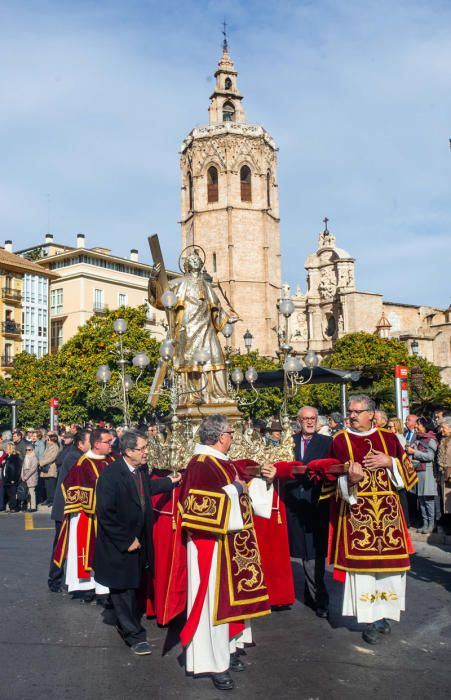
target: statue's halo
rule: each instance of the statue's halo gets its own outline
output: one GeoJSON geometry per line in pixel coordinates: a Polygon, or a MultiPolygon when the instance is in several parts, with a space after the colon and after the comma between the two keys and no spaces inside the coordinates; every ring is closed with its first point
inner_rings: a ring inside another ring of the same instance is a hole
{"type": "Polygon", "coordinates": [[[197,253],[202,260],[204,266],[206,262],[206,255],[205,251],[201,246],[197,245],[189,245],[183,249],[179,256],[178,263],[179,270],[183,273],[185,273],[184,264],[185,259],[187,258],[190,253],[186,251],[193,251],[197,253]]]}

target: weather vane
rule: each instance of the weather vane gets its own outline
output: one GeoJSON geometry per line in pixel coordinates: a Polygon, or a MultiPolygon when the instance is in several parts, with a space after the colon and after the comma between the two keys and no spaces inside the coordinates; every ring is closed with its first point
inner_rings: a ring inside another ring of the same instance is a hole
{"type": "Polygon", "coordinates": [[[223,24],[223,28],[222,33],[224,37],[223,44],[223,48],[226,52],[228,48],[227,35],[227,26],[225,18],[222,24],[223,24]]]}

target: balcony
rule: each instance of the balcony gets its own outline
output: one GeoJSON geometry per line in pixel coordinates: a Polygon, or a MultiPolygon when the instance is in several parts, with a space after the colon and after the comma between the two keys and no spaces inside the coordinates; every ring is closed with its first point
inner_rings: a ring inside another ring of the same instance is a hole
{"type": "Polygon", "coordinates": [[[2,287],[2,300],[12,303],[21,303],[22,299],[22,295],[21,291],[13,289],[9,287],[2,287]]]}
{"type": "Polygon", "coordinates": [[[22,332],[21,325],[11,320],[7,320],[1,323],[1,330],[4,335],[19,336],[23,333],[22,332]]]}
{"type": "Polygon", "coordinates": [[[13,366],[14,359],[15,358],[9,355],[2,355],[0,361],[0,366],[3,368],[8,368],[13,366]]]}
{"type": "Polygon", "coordinates": [[[109,309],[108,305],[104,304],[96,303],[94,303],[93,308],[93,313],[102,315],[107,313],[109,309]]]}

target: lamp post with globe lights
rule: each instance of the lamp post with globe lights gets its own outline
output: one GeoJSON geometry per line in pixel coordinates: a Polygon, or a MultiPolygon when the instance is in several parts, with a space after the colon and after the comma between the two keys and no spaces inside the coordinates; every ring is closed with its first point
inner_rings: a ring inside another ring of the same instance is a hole
{"type": "MultiPolygon", "coordinates": [[[[118,384],[109,387],[110,398],[113,403],[118,402],[122,410],[124,426],[129,428],[130,424],[129,401],[129,392],[134,384],[132,377],[126,371],[126,366],[130,363],[126,356],[132,353],[124,346],[123,339],[124,335],[127,331],[128,325],[125,319],[120,318],[115,320],[113,327],[119,338],[114,352],[116,356],[114,361],[118,365],[119,371],[119,380],[118,384]]],[[[112,378],[112,373],[108,364],[104,364],[99,367],[96,373],[96,379],[98,383],[102,385],[102,392],[106,392],[107,386],[112,378]]],[[[143,351],[138,351],[132,360],[132,364],[140,370],[135,384],[137,384],[143,372],[150,362],[148,355],[143,351]]]]}

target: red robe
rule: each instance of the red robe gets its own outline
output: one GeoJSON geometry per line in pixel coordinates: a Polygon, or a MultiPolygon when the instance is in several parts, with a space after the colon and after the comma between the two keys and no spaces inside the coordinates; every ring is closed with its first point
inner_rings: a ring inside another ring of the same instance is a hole
{"type": "Polygon", "coordinates": [[[231,634],[235,633],[235,623],[251,618],[268,614],[271,610],[253,524],[252,508],[249,497],[244,493],[239,497],[240,509],[244,526],[241,530],[228,532],[231,502],[223,487],[234,482],[238,478],[233,462],[206,455],[194,455],[188,465],[179,496],[179,512],[178,531],[179,535],[176,539],[176,555],[173,560],[169,590],[171,617],[180,612],[186,605],[186,554],[183,550],[182,532],[189,533],[198,551],[200,583],[196,598],[181,636],[182,645],[187,646],[196,631],[208,587],[214,545],[218,543],[217,592],[212,624],[230,623],[231,634]],[[182,544],[177,550],[177,542],[182,544]]]}
{"type": "MultiPolygon", "coordinates": [[[[165,625],[169,623],[167,607],[167,592],[170,575],[175,541],[178,510],[177,508],[180,486],[178,486],[170,493],[152,495],[152,501],[154,518],[153,527],[154,562],[154,575],[150,584],[146,604],[146,614],[149,618],[155,616],[158,624],[165,625]]],[[[170,470],[154,470],[151,475],[151,480],[170,475],[170,470]]]]}
{"type": "MultiPolygon", "coordinates": [[[[417,478],[414,470],[396,435],[385,429],[377,429],[368,436],[344,430],[334,436],[330,454],[344,464],[351,461],[361,463],[365,477],[357,485],[357,503],[351,506],[342,499],[331,499],[331,516],[329,546],[329,561],[338,572],[392,572],[405,571],[410,568],[409,554],[412,550],[410,539],[403,515],[397,491],[390,478],[387,467],[368,468],[363,465],[364,456],[373,448],[395,458],[397,466],[406,488],[410,489],[415,485],[417,478]]],[[[326,488],[335,490],[335,484],[329,484],[326,488]]]]}
{"type": "Polygon", "coordinates": [[[78,566],[78,578],[90,578],[92,571],[92,567],[95,545],[97,524],[95,511],[96,507],[96,496],[95,492],[97,480],[100,474],[107,465],[114,461],[114,457],[109,455],[96,459],[83,454],[70,470],[61,487],[65,499],[64,518],[54,553],[54,561],[57,566],[61,567],[67,555],[70,515],[80,513],[80,517],[77,529],[77,549],[80,553],[77,558],[78,566]]]}

